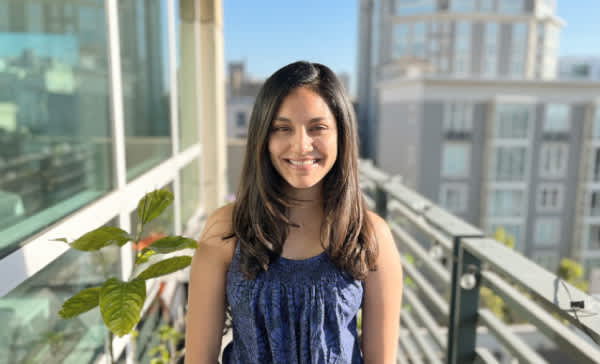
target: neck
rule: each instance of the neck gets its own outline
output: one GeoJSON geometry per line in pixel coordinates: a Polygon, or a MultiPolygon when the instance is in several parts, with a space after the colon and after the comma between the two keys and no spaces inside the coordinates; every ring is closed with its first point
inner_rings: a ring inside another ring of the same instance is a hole
{"type": "Polygon", "coordinates": [[[289,209],[289,216],[292,221],[300,225],[301,227],[315,223],[320,225],[323,215],[323,200],[320,186],[314,186],[313,188],[305,189],[293,189],[288,192],[291,198],[298,200],[293,202],[293,204],[289,209]]]}

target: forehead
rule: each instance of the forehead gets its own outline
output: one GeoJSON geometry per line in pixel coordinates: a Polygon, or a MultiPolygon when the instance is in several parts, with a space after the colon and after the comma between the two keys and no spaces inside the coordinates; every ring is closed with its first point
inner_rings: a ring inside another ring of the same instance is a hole
{"type": "Polygon", "coordinates": [[[275,116],[277,119],[278,117],[302,122],[311,119],[317,118],[330,119],[334,121],[333,115],[327,103],[318,93],[307,87],[300,87],[291,91],[282,101],[275,116]]]}

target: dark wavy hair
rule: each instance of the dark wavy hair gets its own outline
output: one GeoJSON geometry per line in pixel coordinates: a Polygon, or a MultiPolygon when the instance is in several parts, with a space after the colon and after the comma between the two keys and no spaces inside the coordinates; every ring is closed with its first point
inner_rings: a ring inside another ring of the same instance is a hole
{"type": "Polygon", "coordinates": [[[337,124],[338,140],[337,160],[323,179],[323,220],[320,231],[322,244],[327,241],[328,246],[324,246],[332,262],[341,270],[360,280],[364,280],[369,270],[374,270],[377,254],[377,244],[372,225],[367,216],[367,207],[359,186],[358,165],[358,144],[356,120],[352,105],[341,83],[330,69],[322,64],[299,61],[281,68],[267,79],[258,93],[250,118],[245,159],[233,209],[232,232],[227,238],[236,237],[240,248],[240,266],[245,279],[254,279],[259,272],[268,269],[268,264],[280,254],[291,226],[297,226],[288,217],[288,209],[297,202],[284,194],[285,182],[273,166],[268,151],[268,144],[272,122],[284,98],[293,90],[299,87],[306,87],[320,95],[330,108],[337,124]]]}

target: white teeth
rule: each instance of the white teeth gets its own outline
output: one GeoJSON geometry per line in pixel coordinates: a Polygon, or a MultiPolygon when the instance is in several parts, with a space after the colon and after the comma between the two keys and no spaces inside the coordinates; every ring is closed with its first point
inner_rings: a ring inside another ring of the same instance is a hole
{"type": "Polygon", "coordinates": [[[299,161],[289,160],[290,163],[297,166],[305,166],[310,165],[316,163],[316,160],[311,160],[299,161]]]}

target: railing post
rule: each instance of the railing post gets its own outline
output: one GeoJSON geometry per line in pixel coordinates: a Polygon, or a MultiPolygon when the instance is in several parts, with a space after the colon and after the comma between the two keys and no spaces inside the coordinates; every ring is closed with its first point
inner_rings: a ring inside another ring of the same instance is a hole
{"type": "Polygon", "coordinates": [[[462,364],[473,363],[476,356],[475,349],[478,302],[479,304],[480,268],[481,264],[480,260],[461,247],[461,240],[465,237],[455,236],[453,242],[452,280],[450,306],[450,312],[448,328],[447,364],[462,364]]]}
{"type": "Polygon", "coordinates": [[[381,218],[386,219],[387,217],[387,202],[388,198],[387,193],[380,185],[379,183],[376,183],[375,198],[375,205],[376,212],[381,218]]]}

